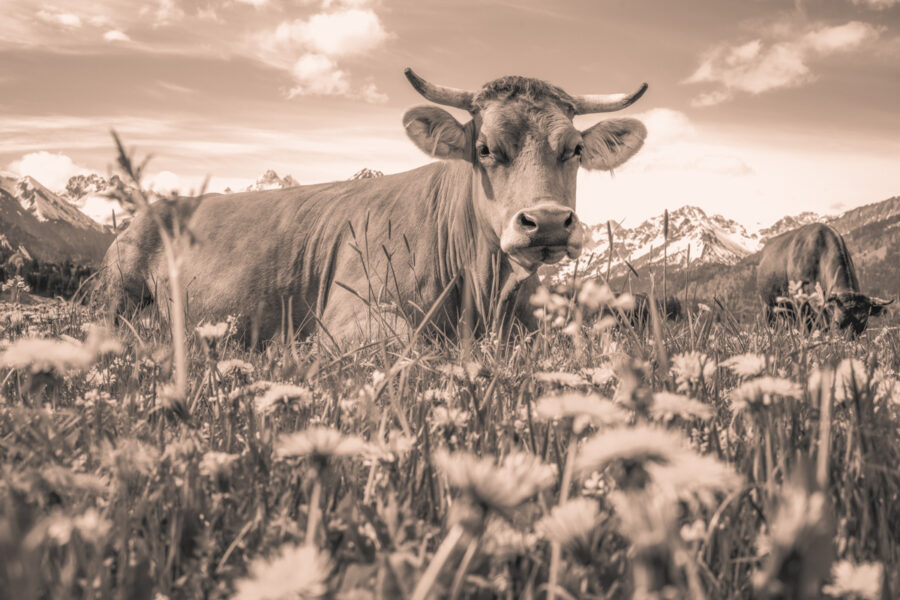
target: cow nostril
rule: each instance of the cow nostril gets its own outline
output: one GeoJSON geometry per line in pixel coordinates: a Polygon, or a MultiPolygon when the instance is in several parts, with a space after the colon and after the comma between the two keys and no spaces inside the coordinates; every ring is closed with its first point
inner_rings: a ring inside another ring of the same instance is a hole
{"type": "Polygon", "coordinates": [[[520,227],[526,230],[537,230],[538,226],[535,220],[525,213],[520,213],[518,219],[520,227]]]}
{"type": "Polygon", "coordinates": [[[571,227],[573,225],[574,221],[574,214],[570,213],[568,217],[565,221],[563,226],[567,229],[571,227]]]}

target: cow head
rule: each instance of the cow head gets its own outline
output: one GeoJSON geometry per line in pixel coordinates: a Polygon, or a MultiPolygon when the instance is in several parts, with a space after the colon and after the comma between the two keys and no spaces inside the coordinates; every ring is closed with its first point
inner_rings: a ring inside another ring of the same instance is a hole
{"type": "Polygon", "coordinates": [[[646,129],[640,121],[622,118],[603,121],[583,131],[576,130],[572,120],[575,115],[619,110],[628,106],[641,97],[647,87],[646,83],[631,95],[571,96],[561,89],[543,81],[520,77],[506,77],[490,82],[474,93],[430,84],[407,68],[406,75],[416,90],[432,102],[467,110],[473,118],[463,125],[446,111],[435,106],[415,107],[404,115],[404,125],[409,136],[420,149],[437,158],[466,160],[473,165],[475,180],[473,198],[479,222],[489,226],[489,234],[500,248],[513,262],[531,272],[541,264],[555,262],[567,255],[574,258],[581,253],[583,230],[574,211],[577,168],[610,170],[622,164],[639,150],[646,136],[646,129]]]}
{"type": "Polygon", "coordinates": [[[881,314],[886,306],[891,304],[894,300],[884,300],[855,292],[843,292],[831,295],[828,299],[827,304],[831,312],[831,320],[833,324],[841,329],[851,328],[854,333],[858,335],[865,330],[869,316],[877,316],[881,314]]]}

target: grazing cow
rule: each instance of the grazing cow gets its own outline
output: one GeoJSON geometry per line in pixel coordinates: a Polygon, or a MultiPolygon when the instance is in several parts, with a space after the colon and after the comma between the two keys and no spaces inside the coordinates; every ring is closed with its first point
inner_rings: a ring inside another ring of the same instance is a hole
{"type": "MultiPolygon", "coordinates": [[[[861,294],[855,268],[842,236],[829,226],[822,224],[810,224],[778,236],[767,243],[762,252],[757,270],[757,288],[764,305],[768,322],[773,323],[776,317],[776,308],[789,313],[793,313],[793,306],[778,299],[789,296],[789,282],[800,281],[807,292],[818,283],[824,294],[824,306],[825,326],[834,325],[841,329],[851,328],[856,335],[861,334],[866,327],[869,316],[879,315],[890,302],[861,294]]],[[[811,320],[807,319],[808,326],[813,326],[811,320]]]]}
{"type": "Polygon", "coordinates": [[[438,301],[429,323],[452,336],[465,314],[480,332],[518,315],[529,326],[535,326],[527,300],[537,285],[537,267],[580,254],[583,233],[574,210],[577,168],[612,170],[634,155],[642,145],[647,131],[641,121],[625,118],[605,120],[581,132],[572,125],[574,115],[620,110],[634,103],[647,89],[646,83],[632,94],[574,96],[557,87],[536,79],[512,76],[491,81],[475,92],[433,85],[406,69],[410,84],[429,101],[467,111],[472,119],[462,124],[442,108],[431,105],[413,108],[404,114],[403,123],[410,140],[429,155],[443,160],[407,172],[376,178],[189,199],[153,215],[139,214],[106,253],[103,285],[114,314],[125,313],[166,291],[167,272],[156,221],[170,222],[176,216],[187,226],[192,242],[178,249],[189,320],[220,320],[229,315],[243,315],[243,332],[255,331],[262,340],[274,336],[287,325],[301,338],[320,330],[335,340],[370,339],[377,334],[409,332],[438,301]]]}

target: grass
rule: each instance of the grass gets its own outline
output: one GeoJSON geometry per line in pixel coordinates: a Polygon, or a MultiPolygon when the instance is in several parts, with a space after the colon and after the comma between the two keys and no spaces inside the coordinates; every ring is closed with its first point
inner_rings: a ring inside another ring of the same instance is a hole
{"type": "Polygon", "coordinates": [[[145,598],[240,597],[543,597],[554,597],[643,598],[820,597],[822,585],[833,592],[876,563],[884,574],[884,598],[895,594],[900,536],[898,413],[900,342],[896,329],[872,330],[858,341],[788,329],[770,331],[753,322],[734,329],[710,312],[661,326],[662,354],[654,340],[623,327],[594,331],[550,328],[512,345],[485,339],[462,356],[455,346],[425,341],[401,349],[386,343],[338,357],[320,355],[312,345],[270,344],[264,351],[250,352],[232,342],[225,327],[188,337],[188,396],[169,393],[173,360],[164,328],[149,320],[117,333],[125,344],[65,341],[86,339],[84,324],[98,318],[79,306],[47,303],[31,307],[4,305],[0,450],[4,478],[0,490],[0,587],[9,598],[61,597],[145,598]],[[32,355],[22,339],[55,338],[59,347],[32,355]],[[566,410],[549,410],[564,393],[566,410]]]}
{"type": "Polygon", "coordinates": [[[113,332],[92,325],[102,316],[74,303],[0,304],[0,598],[487,598],[893,598],[900,590],[900,331],[874,325],[858,340],[786,326],[768,330],[758,316],[741,320],[714,302],[676,322],[661,322],[654,302],[648,331],[583,314],[612,294],[596,285],[580,305],[542,290],[538,333],[502,341],[494,335],[463,345],[421,336],[351,349],[284,338],[252,351],[235,342],[230,324],[208,325],[175,337],[154,311],[113,332]]]}

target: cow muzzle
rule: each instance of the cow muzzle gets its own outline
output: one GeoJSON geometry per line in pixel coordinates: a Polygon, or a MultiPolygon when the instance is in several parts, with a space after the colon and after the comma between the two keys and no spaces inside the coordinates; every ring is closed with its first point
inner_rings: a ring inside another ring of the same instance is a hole
{"type": "Polygon", "coordinates": [[[575,259],[581,252],[583,241],[583,229],[574,211],[570,208],[555,204],[539,204],[523,210],[514,215],[502,234],[500,242],[501,249],[515,261],[529,268],[535,268],[540,264],[558,263],[565,255],[575,259]]]}

